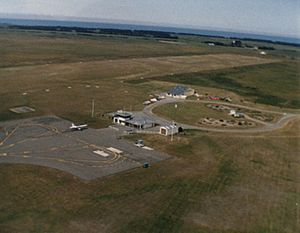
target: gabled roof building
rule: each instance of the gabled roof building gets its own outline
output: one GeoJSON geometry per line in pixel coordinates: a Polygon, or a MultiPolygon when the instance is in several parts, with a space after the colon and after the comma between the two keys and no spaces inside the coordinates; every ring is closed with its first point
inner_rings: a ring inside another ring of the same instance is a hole
{"type": "Polygon", "coordinates": [[[188,97],[189,96],[193,95],[195,93],[194,89],[189,88],[182,86],[177,86],[175,87],[169,91],[167,92],[167,96],[175,98],[180,98],[184,99],[188,97]]]}

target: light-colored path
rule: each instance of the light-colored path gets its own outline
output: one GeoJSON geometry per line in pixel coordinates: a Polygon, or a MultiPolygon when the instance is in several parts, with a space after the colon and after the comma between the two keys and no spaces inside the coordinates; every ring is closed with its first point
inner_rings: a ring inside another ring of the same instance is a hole
{"type": "Polygon", "coordinates": [[[237,108],[241,108],[250,110],[259,111],[264,113],[279,114],[283,116],[275,123],[268,123],[253,119],[247,116],[247,118],[258,123],[263,124],[263,126],[258,128],[239,129],[213,128],[208,127],[196,126],[185,124],[178,122],[174,122],[179,126],[185,129],[194,129],[206,131],[217,132],[221,132],[244,133],[260,133],[272,131],[282,128],[291,121],[300,118],[300,114],[295,114],[259,109],[254,107],[250,107],[237,104],[226,103],[217,101],[195,100],[185,100],[170,98],[165,99],[148,106],[144,107],[143,113],[152,118],[156,120],[161,125],[171,124],[170,121],[158,116],[153,113],[153,109],[159,106],[164,105],[169,103],[188,102],[200,103],[209,104],[221,104],[237,108]]]}

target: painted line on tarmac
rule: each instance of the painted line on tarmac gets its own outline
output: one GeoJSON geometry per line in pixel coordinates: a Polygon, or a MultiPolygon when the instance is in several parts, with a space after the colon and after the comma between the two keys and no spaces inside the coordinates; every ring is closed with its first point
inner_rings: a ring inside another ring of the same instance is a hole
{"type": "Polygon", "coordinates": [[[12,130],[12,132],[11,132],[0,142],[0,146],[3,146],[4,143],[16,132],[19,127],[18,125],[17,127],[12,130]]]}

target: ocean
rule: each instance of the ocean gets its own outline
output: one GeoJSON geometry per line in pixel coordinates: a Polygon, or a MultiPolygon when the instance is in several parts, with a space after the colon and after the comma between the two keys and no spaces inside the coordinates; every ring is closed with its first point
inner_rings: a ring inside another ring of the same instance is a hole
{"type": "Polygon", "coordinates": [[[94,28],[105,28],[114,29],[137,30],[145,30],[160,31],[178,33],[184,33],[201,35],[214,36],[241,38],[247,38],[263,40],[267,40],[275,42],[277,41],[281,42],[290,43],[300,44],[300,38],[295,38],[279,36],[261,35],[257,34],[243,33],[223,31],[208,30],[196,29],[192,29],[175,27],[153,26],[141,25],[129,24],[107,23],[90,22],[72,21],[46,20],[15,19],[0,18],[0,24],[5,24],[25,26],[58,26],[71,27],[94,28]]]}

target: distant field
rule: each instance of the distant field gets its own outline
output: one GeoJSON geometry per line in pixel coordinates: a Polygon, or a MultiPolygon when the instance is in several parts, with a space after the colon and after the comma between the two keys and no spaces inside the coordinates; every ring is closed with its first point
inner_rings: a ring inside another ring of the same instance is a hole
{"type": "Polygon", "coordinates": [[[53,63],[60,63],[97,60],[129,58],[155,57],[160,56],[170,56],[204,54],[209,54],[209,48],[205,47],[194,46],[186,44],[164,44],[152,39],[140,39],[132,37],[104,36],[84,36],[65,33],[35,32],[19,32],[0,30],[0,67],[18,66],[42,64],[53,63]]]}
{"type": "MultiPolygon", "coordinates": [[[[212,38],[196,37],[180,36],[178,43],[162,43],[158,40],[150,38],[139,38],[122,36],[92,35],[77,35],[73,33],[30,31],[19,31],[0,29],[0,67],[20,66],[29,65],[73,62],[84,61],[113,59],[128,58],[138,58],[151,57],[172,56],[193,55],[214,54],[227,53],[251,56],[258,56],[260,52],[254,50],[219,46],[213,47],[208,46],[202,42],[212,38]]],[[[275,46],[278,50],[271,53],[277,58],[280,58],[288,56],[293,57],[297,57],[299,53],[299,49],[294,47],[282,46],[275,46]]],[[[230,43],[229,38],[225,42],[230,43]]]]}
{"type": "Polygon", "coordinates": [[[163,90],[165,84],[150,83],[140,86],[132,85],[131,80],[141,80],[160,75],[177,74],[194,71],[213,70],[231,67],[260,64],[272,62],[276,62],[276,60],[240,55],[221,54],[215,55],[163,57],[141,58],[83,62],[40,65],[4,68],[0,69],[0,78],[1,82],[0,91],[0,119],[4,120],[16,116],[9,113],[8,109],[12,107],[26,105],[37,109],[36,114],[54,114],[75,121],[83,121],[100,126],[104,126],[108,123],[105,119],[97,117],[96,121],[89,119],[91,114],[91,101],[95,98],[97,116],[100,116],[106,112],[113,111],[120,109],[135,110],[142,109],[142,103],[149,98],[149,95],[163,90]],[[49,92],[45,91],[49,88],[49,92]]]}
{"type": "MultiPolygon", "coordinates": [[[[300,62],[291,60],[282,62],[254,66],[242,67],[205,72],[198,72],[160,77],[155,78],[152,80],[157,80],[188,85],[212,87],[223,89],[234,92],[254,102],[258,103],[290,108],[300,108],[300,94],[299,90],[300,84],[300,71],[299,73],[300,62]]],[[[149,81],[147,80],[135,80],[139,83],[149,81]]],[[[132,80],[132,84],[136,81],[132,80]]]]}

